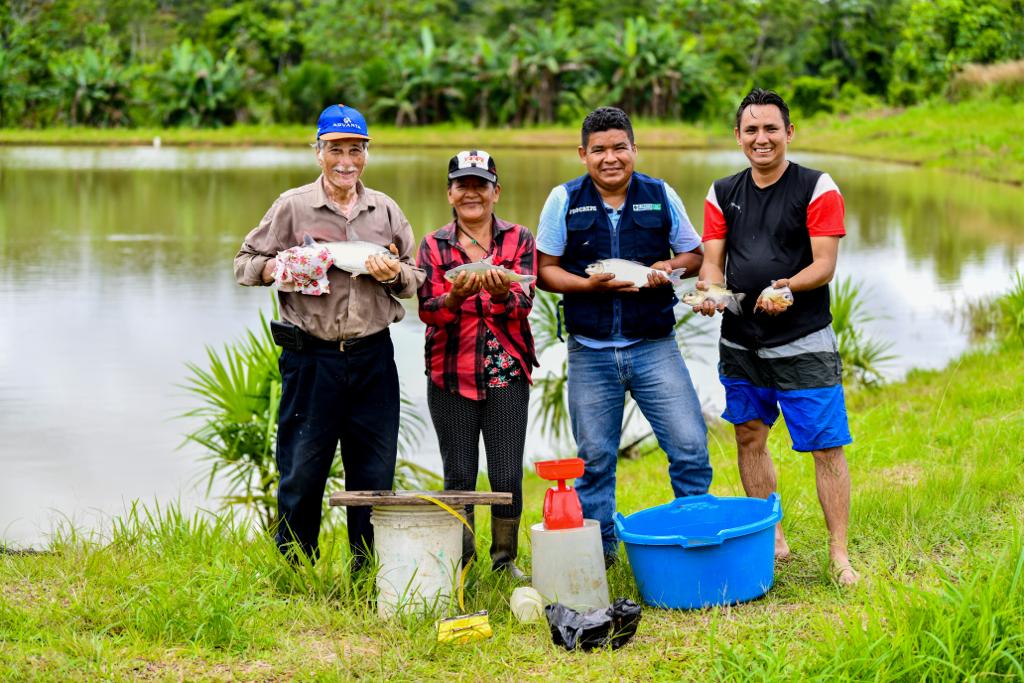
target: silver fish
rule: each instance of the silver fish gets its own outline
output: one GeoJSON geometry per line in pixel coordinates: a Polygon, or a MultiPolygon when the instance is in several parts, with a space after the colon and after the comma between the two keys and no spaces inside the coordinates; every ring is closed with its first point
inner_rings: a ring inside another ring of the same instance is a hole
{"type": "Polygon", "coordinates": [[[707,290],[694,289],[685,293],[681,298],[682,302],[691,306],[700,306],[705,300],[710,300],[718,306],[724,303],[726,309],[739,316],[742,312],[740,303],[746,296],[742,293],[736,294],[721,285],[709,284],[707,290]]]}
{"type": "Polygon", "coordinates": [[[315,242],[309,235],[304,235],[303,247],[326,247],[329,251],[334,262],[334,267],[350,273],[354,277],[363,274],[369,274],[364,264],[371,255],[378,255],[390,260],[398,260],[397,256],[393,254],[384,246],[364,241],[315,242]]]}
{"type": "Polygon", "coordinates": [[[447,271],[444,276],[447,281],[454,282],[460,273],[465,272],[481,274],[489,270],[497,270],[507,276],[511,282],[518,282],[524,284],[528,284],[532,283],[536,280],[536,276],[532,275],[525,275],[511,270],[500,265],[495,265],[492,260],[494,255],[491,255],[482,260],[460,265],[447,271]]]}
{"type": "Polygon", "coordinates": [[[616,280],[622,280],[632,282],[634,287],[640,288],[648,286],[648,274],[656,272],[666,276],[675,287],[682,283],[682,276],[686,272],[685,268],[674,269],[670,274],[660,270],[656,270],[640,263],[624,259],[612,258],[600,260],[590,264],[585,268],[585,272],[589,275],[605,273],[613,273],[616,280]]]}

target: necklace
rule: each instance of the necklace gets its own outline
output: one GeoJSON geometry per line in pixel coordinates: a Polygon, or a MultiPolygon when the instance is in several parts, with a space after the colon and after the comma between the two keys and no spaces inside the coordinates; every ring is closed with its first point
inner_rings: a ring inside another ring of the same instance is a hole
{"type": "Polygon", "coordinates": [[[456,222],[457,230],[464,235],[469,239],[471,245],[475,246],[485,251],[487,250],[481,245],[479,241],[475,238],[457,221],[456,222]]]}

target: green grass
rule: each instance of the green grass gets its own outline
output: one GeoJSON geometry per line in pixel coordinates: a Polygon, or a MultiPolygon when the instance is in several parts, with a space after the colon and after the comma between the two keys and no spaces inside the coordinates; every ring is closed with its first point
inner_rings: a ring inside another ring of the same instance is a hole
{"type": "Polygon", "coordinates": [[[822,117],[797,125],[796,149],[832,152],[865,158],[914,163],[927,167],[946,169],[997,181],[1020,185],[1024,182],[1024,103],[980,100],[960,103],[923,105],[903,110],[869,112],[843,117],[822,117]]]}
{"type": "MultiPolygon", "coordinates": [[[[935,103],[905,109],[864,112],[847,116],[821,116],[807,121],[797,120],[797,137],[794,149],[901,162],[953,171],[1015,185],[1024,184],[1024,104],[998,100],[975,100],[957,104],[935,103]]],[[[0,129],[0,144],[111,145],[149,145],[156,136],[169,145],[225,146],[298,145],[311,142],[312,126],[278,125],[247,125],[218,129],[111,129],[57,128],[33,130],[0,129]]],[[[437,147],[449,149],[485,144],[488,148],[572,148],[578,144],[578,126],[561,125],[516,129],[476,129],[464,123],[413,128],[373,125],[374,144],[384,147],[437,147]]],[[[640,147],[653,149],[731,148],[735,144],[728,123],[679,124],[638,120],[636,126],[640,147]]]]}
{"type": "MultiPolygon", "coordinates": [[[[622,650],[571,654],[553,648],[544,624],[516,624],[507,608],[511,586],[485,570],[474,570],[467,608],[490,610],[495,637],[469,646],[437,645],[432,620],[418,617],[383,623],[376,618],[367,581],[350,582],[343,561],[344,538],[325,534],[326,561],[295,571],[280,559],[270,541],[233,517],[184,516],[175,510],[131,510],[102,541],[67,532],[42,555],[0,555],[0,679],[77,680],[144,678],[162,680],[226,679],[559,680],[799,679],[836,680],[1007,680],[1024,677],[1024,542],[1020,520],[1024,518],[1024,367],[1019,348],[965,355],[943,371],[914,372],[902,383],[848,397],[856,443],[847,450],[854,484],[850,550],[865,582],[852,592],[839,589],[828,576],[824,526],[813,486],[811,458],[790,451],[784,428],[773,430],[770,444],[777,461],[787,531],[795,558],[777,568],[775,587],[760,601],[732,607],[688,612],[645,609],[638,636],[622,650]]],[[[662,456],[653,455],[619,465],[619,509],[627,513],[667,501],[671,496],[662,456]]],[[[741,493],[730,433],[716,428],[711,437],[715,494],[741,493]]],[[[525,496],[527,523],[538,522],[545,483],[530,475],[525,496]]],[[[610,572],[611,594],[638,598],[628,567],[623,562],[610,572]]],[[[482,514],[480,548],[486,553],[487,515],[482,514]]]]}

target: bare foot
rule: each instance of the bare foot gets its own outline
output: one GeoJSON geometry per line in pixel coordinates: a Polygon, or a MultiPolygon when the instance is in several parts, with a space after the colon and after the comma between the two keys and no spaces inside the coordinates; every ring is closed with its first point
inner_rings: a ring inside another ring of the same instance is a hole
{"type": "Polygon", "coordinates": [[[844,563],[832,562],[832,577],[839,586],[846,587],[856,585],[861,579],[860,575],[855,571],[849,561],[842,562],[844,563]]]}
{"type": "Polygon", "coordinates": [[[777,526],[775,530],[775,541],[774,556],[776,561],[786,561],[791,559],[791,552],[787,542],[786,541],[780,526],[777,526]]]}

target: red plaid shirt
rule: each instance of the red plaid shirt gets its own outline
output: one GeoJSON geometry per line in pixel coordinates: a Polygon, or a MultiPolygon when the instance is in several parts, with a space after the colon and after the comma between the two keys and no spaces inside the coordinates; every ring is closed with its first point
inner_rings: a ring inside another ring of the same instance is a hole
{"type": "MultiPolygon", "coordinates": [[[[420,317],[426,324],[426,365],[428,377],[438,387],[474,400],[482,400],[486,397],[487,379],[485,371],[485,327],[491,331],[503,348],[518,361],[528,382],[533,366],[537,365],[533,339],[528,318],[532,308],[534,288],[532,284],[524,288],[518,283],[512,283],[508,300],[502,303],[492,301],[486,289],[466,299],[456,312],[449,310],[444,303],[452,284],[444,278],[448,270],[472,261],[459,243],[455,223],[450,223],[425,237],[421,242],[417,258],[419,267],[425,271],[426,279],[418,291],[420,317]]],[[[492,262],[522,274],[533,275],[536,270],[535,238],[526,228],[494,217],[494,237],[488,254],[493,256],[492,262]]]]}

